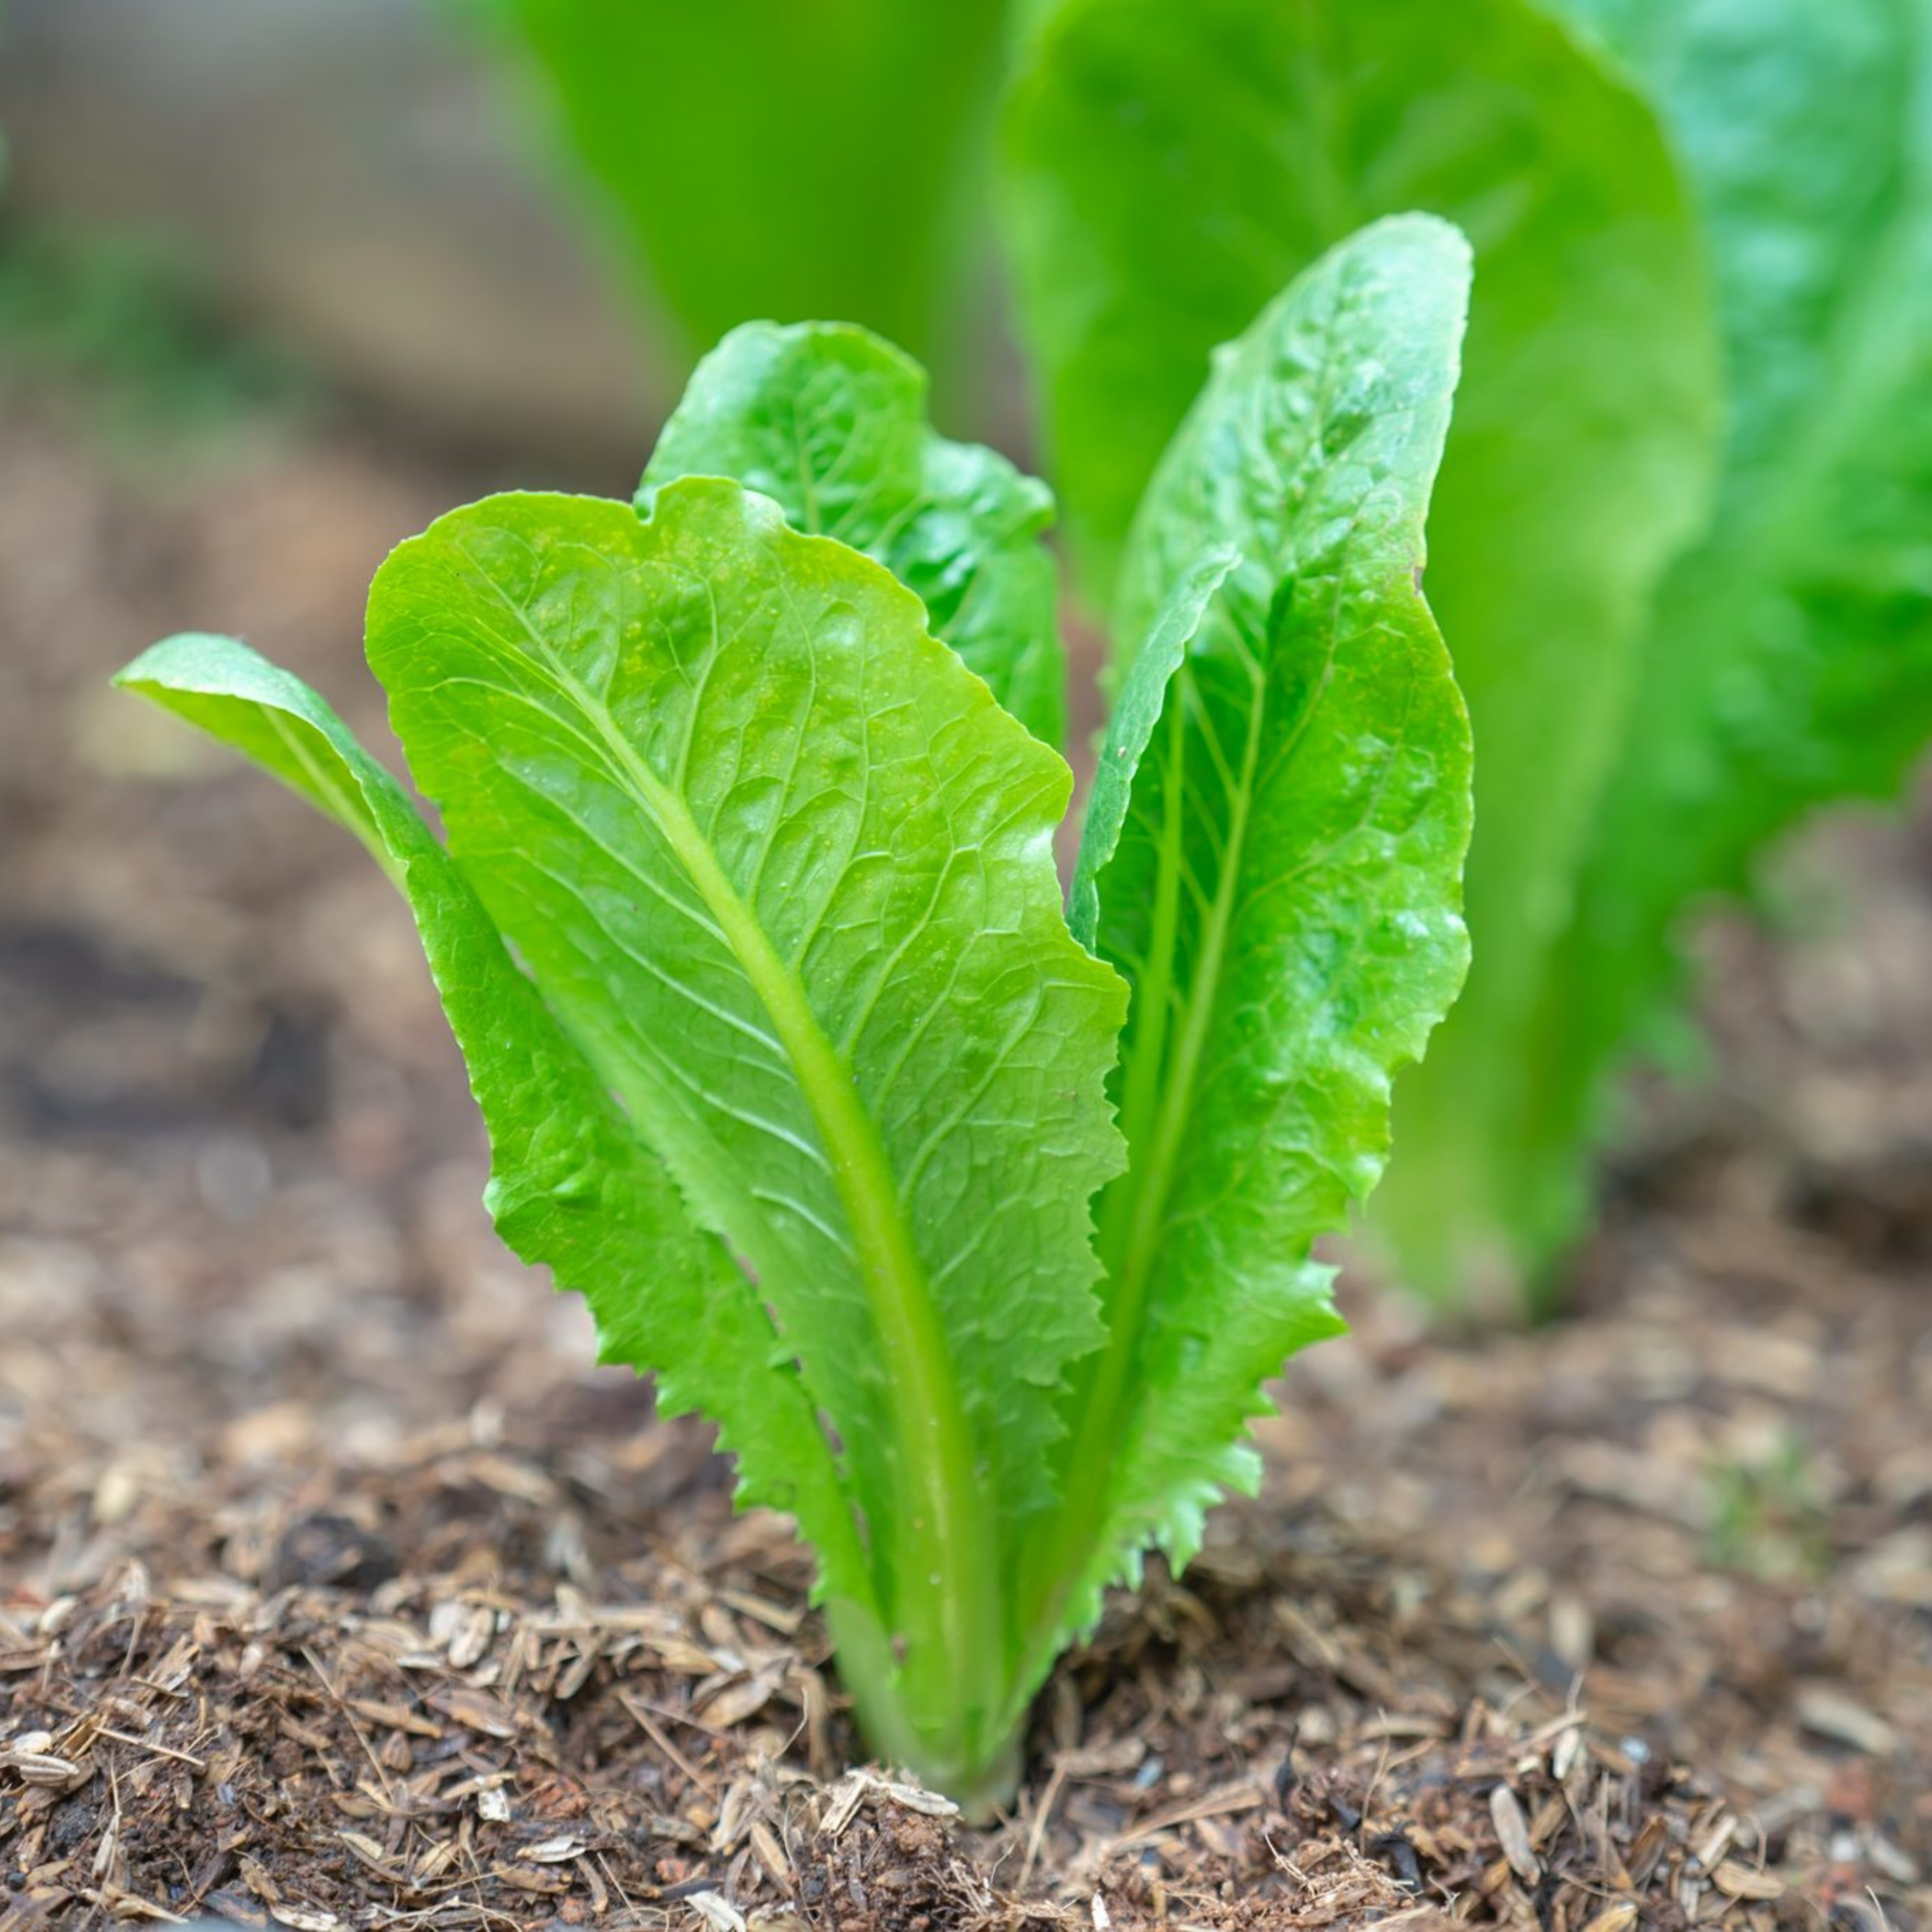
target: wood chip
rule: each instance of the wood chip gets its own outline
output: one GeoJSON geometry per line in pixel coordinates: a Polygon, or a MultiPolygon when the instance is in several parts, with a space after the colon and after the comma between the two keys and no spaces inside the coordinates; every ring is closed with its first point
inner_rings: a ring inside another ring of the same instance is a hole
{"type": "Polygon", "coordinates": [[[560,1895],[572,1889],[572,1879],[567,1874],[540,1867],[517,1864],[499,1864],[491,1868],[491,1876],[499,1882],[519,1892],[536,1894],[560,1895]]]}
{"type": "Polygon", "coordinates": [[[848,1772],[832,1792],[820,1824],[821,1835],[833,1842],[841,1838],[858,1814],[865,1800],[869,1780],[862,1772],[848,1772]]]}
{"type": "Polygon", "coordinates": [[[1542,1876],[1542,1866],[1532,1846],[1530,1833],[1517,1797],[1508,1785],[1498,1783],[1490,1794],[1490,1812],[1501,1847],[1512,1870],[1526,1885],[1534,1885],[1542,1876]]]}
{"type": "Polygon", "coordinates": [[[352,1855],[386,1882],[400,1886],[408,1884],[410,1874],[398,1869],[388,1858],[381,1844],[364,1834],[344,1829],[337,1834],[352,1855]]]}
{"type": "Polygon", "coordinates": [[[500,1740],[514,1738],[518,1733],[517,1716],[496,1698],[483,1691],[458,1684],[433,1694],[430,1702],[454,1722],[464,1727],[500,1740]]]}
{"type": "Polygon", "coordinates": [[[348,1708],[366,1720],[425,1738],[441,1739],[445,1735],[445,1727],[429,1714],[398,1702],[370,1698],[353,1698],[346,1700],[348,1708]]]}
{"type": "Polygon", "coordinates": [[[1719,1865],[1712,1876],[1715,1888],[1732,1898],[1766,1902],[1782,1899],[1789,1888],[1786,1882],[1772,1873],[1748,1867],[1735,1860],[1727,1860],[1719,1865]]]}
{"type": "Polygon", "coordinates": [[[1832,1684],[1814,1682],[1800,1684],[1792,1698],[1792,1708],[1799,1722],[1813,1732],[1878,1758],[1895,1756],[1900,1748],[1899,1736],[1888,1724],[1844,1692],[1832,1684]]]}
{"type": "Polygon", "coordinates": [[[764,1871],[776,1885],[788,1891],[794,1885],[795,1876],[790,1862],[776,1835],[762,1820],[754,1820],[750,1826],[748,1837],[753,1852],[764,1871]]]}
{"type": "Polygon", "coordinates": [[[0,1754],[0,1771],[10,1772],[26,1785],[63,1790],[84,1780],[88,1774],[82,1765],[46,1750],[19,1748],[0,1754]]]}
{"type": "Polygon", "coordinates": [[[699,1706],[695,1714],[716,1729],[729,1730],[749,1720],[764,1708],[776,1690],[783,1671],[774,1668],[728,1685],[699,1706]]]}
{"type": "Polygon", "coordinates": [[[712,1932],[747,1932],[747,1922],[742,1913],[716,1891],[703,1891],[689,1895],[683,1901],[712,1932]]]}
{"type": "Polygon", "coordinates": [[[334,1932],[341,1922],[337,1915],[325,1910],[286,1903],[271,1904],[269,1915],[279,1924],[291,1928],[291,1932],[334,1932]]]}
{"type": "Polygon", "coordinates": [[[1634,1901],[1624,1900],[1611,1904],[1586,1922],[1582,1932],[1626,1932],[1638,1922],[1640,1908],[1634,1901]]]}
{"type": "Polygon", "coordinates": [[[100,1896],[113,1917],[118,1919],[146,1920],[176,1924],[186,1924],[185,1918],[156,1902],[117,1887],[103,1887],[100,1896]]]}

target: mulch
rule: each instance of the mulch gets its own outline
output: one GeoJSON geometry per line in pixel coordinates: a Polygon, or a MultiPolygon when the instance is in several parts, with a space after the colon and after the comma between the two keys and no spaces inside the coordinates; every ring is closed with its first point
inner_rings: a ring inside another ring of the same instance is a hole
{"type": "Polygon", "coordinates": [[[105,674],[155,634],[191,622],[238,627],[378,728],[355,653],[361,597],[374,561],[479,480],[327,421],[159,454],[104,446],[71,400],[14,395],[0,455],[0,1928],[212,1918],[304,1932],[384,1927],[1255,1928],[1495,1923],[1552,1928],[1932,1924],[1932,814],[1838,826],[1790,860],[1778,937],[1730,920],[1706,935],[1714,1071],[1694,1093],[1649,1092],[1566,1322],[1535,1332],[1441,1335],[1358,1281],[1354,1335],[1295,1362],[1260,1436],[1270,1472],[1261,1502],[1228,1508],[1196,1568],[1121,1600],[1042,1696],[1012,1814],[982,1828],[860,1754],[785,1525],[734,1514],[704,1430],[653,1418],[646,1385],[590,1364],[587,1323],[499,1251],[480,1209],[481,1143],[406,922],[356,854],[266,787],[100,690],[105,674]]]}

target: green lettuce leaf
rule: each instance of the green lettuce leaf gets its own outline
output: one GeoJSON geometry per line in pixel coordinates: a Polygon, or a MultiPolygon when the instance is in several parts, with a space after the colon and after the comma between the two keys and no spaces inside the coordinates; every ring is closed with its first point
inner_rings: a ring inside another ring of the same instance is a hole
{"type": "Polygon", "coordinates": [[[1210,602],[1241,560],[1239,551],[1220,545],[1181,568],[1167,598],[1120,682],[1099,753],[1085,809],[1070,895],[1069,923],[1076,938],[1092,950],[1100,945],[1100,878],[1115,855],[1132,805],[1137,777],[1168,702],[1170,687],[1205,617],[1210,602]]]}
{"type": "Polygon", "coordinates": [[[657,442],[638,496],[646,512],[659,485],[685,475],[727,476],[777,500],[796,529],[832,536],[878,559],[926,602],[930,626],[1038,739],[1058,748],[1064,740],[1066,670],[1057,628],[1058,572],[1041,538],[1054,516],[1051,493],[992,450],[940,437],[926,424],[926,376],[916,363],[880,338],[850,325],[812,322],[787,326],[752,322],[734,331],[700,364],[657,442]]]}
{"type": "Polygon", "coordinates": [[[1445,223],[1416,215],[1379,222],[1322,258],[1223,352],[1148,490],[1128,554],[1128,608],[1169,597],[1126,676],[1081,855],[1076,908],[1091,905],[1100,950],[1133,988],[1119,1092],[1132,1168],[1103,1198],[1100,1228],[1109,1343],[1076,1382],[1066,1508],[1036,1551],[1033,1590],[1072,1628],[1090,1621],[1102,1586],[1157,1542],[1178,1565],[1198,1546],[1202,1515],[1227,1485],[1252,1486],[1256,1460],[1237,1439],[1286,1355],[1340,1327],[1311,1246],[1374,1186],[1387,1153],[1392,1071],[1417,1057],[1460,986],[1468,960],[1459,884],[1471,815],[1469,724],[1420,585],[1425,513],[1450,417],[1470,280],[1467,244],[1445,223]]]}
{"type": "Polygon", "coordinates": [[[585,1295],[597,1324],[602,1360],[653,1368],[664,1413],[700,1412],[718,1424],[720,1445],[738,1459],[740,1501],[790,1510],[820,1554],[820,1584],[842,1628],[880,1628],[853,1510],[806,1387],[754,1288],[722,1243],[692,1226],[670,1175],[510,956],[473,890],[396,782],[313,690],[232,638],[187,634],[155,644],[115,680],[249,757],[362,840],[409,904],[490,1138],[493,1170],[486,1201],[502,1239],[526,1262],[550,1267],[558,1287],[585,1295]]]}
{"type": "MultiPolygon", "coordinates": [[[[1477,282],[1462,379],[1431,518],[1430,602],[1451,642],[1479,747],[1477,826],[1466,887],[1475,965],[1454,1016],[1398,1094],[1396,1139],[1405,1151],[1377,1202],[1414,1276],[1436,1272],[1442,1194],[1480,1188],[1484,1148],[1520,1108],[1526,1055],[1550,952],[1564,926],[1592,813],[1620,737],[1647,601],[1667,560],[1702,523],[1715,409],[1714,337],[1695,226],[1653,114],[1628,88],[1526,0],[1384,0],[1374,6],[1270,0],[1061,0],[1034,26],[1008,114],[1006,202],[1024,319],[1044,373],[1055,481],[1091,584],[1104,585],[1143,479],[1199,383],[1210,345],[1235,332],[1294,272],[1362,220],[1405,208],[1426,208],[1458,222],[1474,244],[1477,282]]],[[[1153,600],[1129,578],[1116,593],[1117,645],[1140,634],[1153,600]]]]}
{"type": "Polygon", "coordinates": [[[1679,979],[1672,932],[1700,896],[1745,890],[1765,842],[1817,806],[1838,798],[1895,796],[1907,766],[1932,736],[1932,14],[1916,0],[1568,0],[1605,34],[1657,94],[1708,230],[1730,374],[1732,415],[1718,513],[1710,537],[1664,584],[1622,758],[1600,806],[1571,926],[1548,976],[1534,1086],[1520,1128],[1504,1144],[1515,1168],[1504,1213],[1519,1270],[1547,1291],[1549,1266],[1575,1233],[1586,1203],[1580,1160],[1600,1108],[1603,1078],[1679,979]]]}
{"type": "Polygon", "coordinates": [[[849,316],[929,358],[951,346],[968,304],[958,294],[982,239],[985,141],[1000,72],[1004,0],[949,0],[929,5],[896,0],[506,0],[548,77],[582,158],[608,190],[645,291],[669,303],[695,344],[707,344],[750,316],[849,316]]]}
{"type": "Polygon", "coordinates": [[[880,1611],[904,1645],[904,1699],[954,1732],[925,1738],[924,1762],[980,1762],[1018,1639],[1002,1577],[1031,1520],[1054,1502],[1059,1390],[1069,1364],[1100,1341],[1089,1201],[1124,1162],[1106,1100],[1126,988],[1067,933],[1051,849],[1072,777],[926,630],[920,602],[877,564],[833,541],[790,530],[776,504],[726,481],[688,478],[658,489],[649,518],[596,500],[511,495],[454,513],[393,554],[371,590],[369,653],[416,778],[444,814],[452,853],[594,1066],[674,1172],[696,1218],[742,1257],[839,1441],[866,1522],[880,1611]]]}

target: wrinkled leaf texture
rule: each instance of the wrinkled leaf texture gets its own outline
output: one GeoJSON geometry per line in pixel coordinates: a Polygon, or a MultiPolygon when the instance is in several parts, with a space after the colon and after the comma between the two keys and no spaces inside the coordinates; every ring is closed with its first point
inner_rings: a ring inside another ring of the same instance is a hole
{"type": "Polygon", "coordinates": [[[878,559],[925,602],[932,628],[987,683],[1001,705],[1044,742],[1060,747],[1064,732],[1066,668],[1057,630],[1058,571],[1041,538],[1053,518],[1051,493],[991,449],[945,440],[927,427],[926,373],[909,356],[865,329],[842,323],[756,324],[736,328],[700,364],[655,447],[638,496],[646,512],[659,484],[686,475],[728,476],[778,502],[795,529],[833,537],[878,559]]]}

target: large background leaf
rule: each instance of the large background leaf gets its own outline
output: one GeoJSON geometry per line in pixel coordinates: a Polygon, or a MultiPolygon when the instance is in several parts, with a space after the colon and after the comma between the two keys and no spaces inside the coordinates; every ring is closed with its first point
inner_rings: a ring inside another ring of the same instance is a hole
{"type": "Polygon", "coordinates": [[[1205,374],[1209,347],[1238,331],[1295,270],[1362,220],[1406,206],[1432,209],[1460,223],[1475,247],[1476,287],[1462,385],[1431,521],[1430,601],[1450,642],[1478,742],[1478,826],[1467,882],[1476,963],[1457,1012],[1398,1097],[1400,1160],[1389,1186],[1412,1268],[1430,1275],[1442,1266],[1440,1208],[1486,1185],[1479,1150],[1519,1106],[1526,1034],[1628,701],[1634,649],[1656,574],[1702,519],[1714,397],[1712,330],[1693,224],[1654,118],[1639,99],[1525,0],[1388,0],[1367,8],[1329,0],[1064,0],[1038,26],[1014,92],[1008,142],[1011,225],[1026,318],[1044,373],[1057,482],[1094,586],[1101,585],[1144,477],[1205,374]]]}
{"type": "Polygon", "coordinates": [[[335,713],[307,686],[232,639],[189,634],[158,644],[116,680],[249,756],[360,838],[396,883],[410,909],[490,1138],[493,1166],[487,1201],[502,1238],[523,1260],[550,1268],[558,1287],[584,1294],[596,1319],[602,1360],[653,1370],[664,1412],[700,1412],[720,1426],[720,1445],[738,1457],[740,1501],[790,1510],[817,1550],[836,1624],[860,1632],[878,1624],[854,1515],[809,1398],[752,1286],[720,1242],[692,1226],[670,1176],[512,960],[476,896],[392,776],[361,748],[335,713]]]}
{"type": "Polygon", "coordinates": [[[1125,988],[1066,933],[1051,849],[1071,776],[925,628],[919,602],[878,565],[833,542],[790,531],[775,505],[726,482],[686,480],[658,490],[650,518],[590,499],[502,496],[445,518],[391,557],[372,590],[370,653],[417,778],[445,813],[452,852],[604,1077],[666,1157],[698,1216],[745,1256],[850,1460],[890,1627],[908,1635],[913,1699],[972,1723],[989,1708],[1011,1634],[1000,1612],[1003,1544],[1052,1499],[1058,1390],[1066,1364],[1098,1340],[1088,1201],[1123,1159],[1103,1098],[1125,988]]]}
{"type": "Polygon", "coordinates": [[[1670,932],[1695,896],[1743,888],[1763,842],[1814,806],[1835,798],[1892,796],[1932,724],[1932,115],[1927,9],[1916,0],[1570,0],[1573,11],[1592,17],[1658,94],[1709,230],[1729,361],[1732,415],[1720,512],[1712,536],[1667,578],[1646,652],[1625,752],[1603,802],[1574,924],[1550,976],[1529,1113],[1505,1148],[1520,1163],[1507,1213],[1526,1270],[1544,1268],[1576,1226],[1583,1204],[1578,1156],[1603,1072],[1676,979],[1670,932]]]}
{"type": "Polygon", "coordinates": [[[839,315],[866,323],[928,358],[960,333],[962,272],[974,265],[983,214],[983,152],[1004,30],[1003,0],[907,4],[904,0],[506,0],[553,84],[572,134],[622,218],[644,284],[667,301],[695,344],[708,344],[746,319],[839,315]]]}
{"type": "Polygon", "coordinates": [[[992,450],[940,438],[926,424],[926,376],[915,362],[874,335],[850,325],[815,322],[784,326],[752,322],[736,330],[700,364],[655,447],[638,499],[646,511],[658,485],[683,475],[728,476],[778,500],[795,528],[832,537],[876,557],[926,602],[931,626],[1037,738],[1058,747],[1064,734],[1065,668],[1057,629],[1058,572],[1041,538],[1053,518],[1051,493],[992,450]]]}
{"type": "Polygon", "coordinates": [[[1042,1570],[1058,1570],[1071,1543],[1084,1557],[1066,1612],[1076,1626],[1094,1613],[1100,1586],[1154,1540],[1184,1563],[1222,1487],[1250,1478],[1253,1457],[1234,1441],[1286,1354],[1339,1327],[1312,1247],[1376,1183],[1388,1149],[1391,1073],[1415,1057],[1455,994],[1468,959],[1459,888],[1470,821],[1468,726],[1442,641],[1420,591],[1425,512],[1449,419],[1469,284],[1467,245],[1443,223],[1414,216],[1380,223],[1323,258],[1224,353],[1154,478],[1130,548],[1128,608],[1174,598],[1132,669],[1102,767],[1134,766],[1117,846],[1104,819],[1081,868],[1097,899],[1100,950],[1127,974],[1134,992],[1119,1090],[1132,1166],[1102,1203],[1100,1242],[1108,1270],[1109,1349],[1079,1381],[1066,1520],[1042,1570]],[[1150,732],[1142,682],[1148,664],[1172,673],[1150,732]]]}

